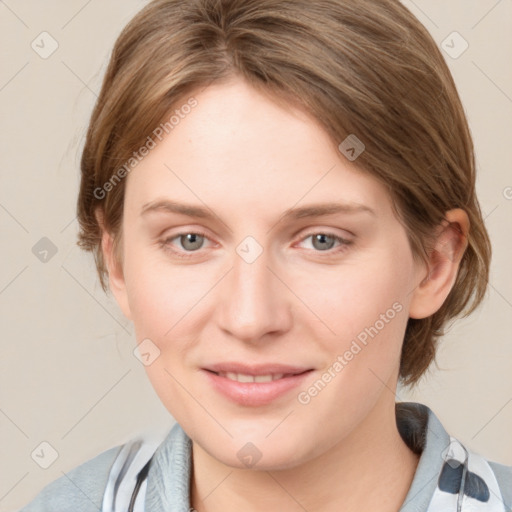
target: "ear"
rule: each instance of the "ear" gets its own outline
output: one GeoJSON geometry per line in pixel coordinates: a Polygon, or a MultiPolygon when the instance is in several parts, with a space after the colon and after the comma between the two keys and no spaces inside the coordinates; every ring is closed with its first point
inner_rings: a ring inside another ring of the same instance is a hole
{"type": "Polygon", "coordinates": [[[116,256],[114,248],[114,241],[113,236],[104,226],[102,213],[97,211],[96,217],[101,228],[102,232],[101,246],[104,260],[107,267],[109,287],[125,317],[132,320],[123,272],[122,265],[116,256]]]}
{"type": "Polygon", "coordinates": [[[468,244],[469,220],[465,211],[461,209],[453,209],[446,213],[444,222],[438,227],[434,247],[429,256],[428,267],[428,273],[414,290],[409,310],[409,317],[419,319],[430,316],[440,309],[452,288],[456,279],[460,262],[468,244]]]}

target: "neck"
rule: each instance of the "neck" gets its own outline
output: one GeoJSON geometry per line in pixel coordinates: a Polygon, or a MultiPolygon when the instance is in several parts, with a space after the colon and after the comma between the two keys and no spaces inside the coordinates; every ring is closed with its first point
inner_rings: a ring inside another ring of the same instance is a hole
{"type": "Polygon", "coordinates": [[[191,504],[197,512],[232,512],[242,510],[249,512],[266,512],[270,510],[286,510],[292,512],[350,512],[364,510],[378,510],[382,512],[397,512],[402,504],[410,487],[420,457],[411,451],[402,439],[397,429],[395,415],[394,396],[392,400],[380,401],[364,420],[351,434],[329,450],[319,456],[291,469],[272,471],[263,471],[233,468],[218,461],[194,443],[193,448],[193,470],[191,482],[191,504]]]}

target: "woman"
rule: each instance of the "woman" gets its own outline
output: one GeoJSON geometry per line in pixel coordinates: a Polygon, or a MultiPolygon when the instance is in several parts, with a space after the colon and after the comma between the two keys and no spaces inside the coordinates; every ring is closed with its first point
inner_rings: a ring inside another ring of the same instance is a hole
{"type": "Polygon", "coordinates": [[[474,454],[447,433],[431,410],[421,404],[395,403],[396,383],[415,384],[434,359],[437,342],[448,320],[475,310],[485,294],[491,250],[476,194],[473,147],[464,112],[449,70],[428,32],[399,1],[295,0],[154,0],[133,19],[117,40],[91,121],[81,163],[82,177],[78,206],[81,247],[94,253],[103,289],[110,288],[125,316],[133,321],[141,359],[156,392],[177,423],[158,447],[139,439],[105,452],[46,488],[24,511],[51,510],[246,511],[507,511],[512,507],[512,469],[474,454]]]}

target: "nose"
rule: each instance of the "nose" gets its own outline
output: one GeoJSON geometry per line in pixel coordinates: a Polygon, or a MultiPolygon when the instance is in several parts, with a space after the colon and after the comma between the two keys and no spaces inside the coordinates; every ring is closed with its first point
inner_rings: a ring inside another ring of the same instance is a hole
{"type": "Polygon", "coordinates": [[[262,253],[252,262],[235,252],[233,259],[233,267],[223,282],[220,292],[221,297],[216,311],[219,327],[232,337],[247,342],[257,342],[266,337],[274,338],[290,329],[292,322],[290,294],[283,282],[277,277],[279,273],[272,262],[268,252],[264,248],[262,253]]]}

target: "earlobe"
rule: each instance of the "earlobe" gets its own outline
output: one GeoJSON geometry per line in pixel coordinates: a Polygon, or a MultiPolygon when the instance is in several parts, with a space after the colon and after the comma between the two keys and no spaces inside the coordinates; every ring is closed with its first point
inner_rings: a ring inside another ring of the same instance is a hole
{"type": "Polygon", "coordinates": [[[443,224],[439,227],[433,250],[431,251],[428,263],[427,275],[423,277],[414,291],[409,310],[409,317],[419,319],[430,316],[440,309],[452,288],[456,279],[460,262],[467,247],[468,242],[467,238],[469,231],[469,220],[465,211],[461,209],[454,209],[447,212],[443,224]]]}
{"type": "Polygon", "coordinates": [[[101,243],[104,260],[107,267],[108,275],[109,287],[125,317],[131,320],[131,313],[128,300],[125,281],[121,263],[118,261],[115,253],[114,242],[112,235],[107,230],[103,229],[101,243]]]}

